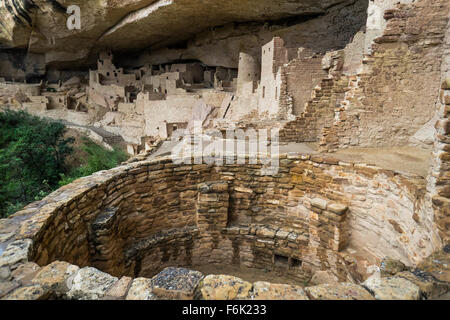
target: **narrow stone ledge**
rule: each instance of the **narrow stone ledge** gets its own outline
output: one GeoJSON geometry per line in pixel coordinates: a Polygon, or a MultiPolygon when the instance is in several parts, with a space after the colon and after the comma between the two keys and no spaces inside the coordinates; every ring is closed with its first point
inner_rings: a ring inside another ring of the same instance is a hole
{"type": "Polygon", "coordinates": [[[329,202],[323,199],[317,198],[315,198],[311,200],[311,206],[322,210],[326,210],[328,203],[329,202]]]}
{"type": "Polygon", "coordinates": [[[346,213],[348,210],[348,206],[347,206],[343,204],[337,203],[331,202],[333,203],[329,203],[327,207],[327,210],[338,215],[342,215],[346,213]]]}

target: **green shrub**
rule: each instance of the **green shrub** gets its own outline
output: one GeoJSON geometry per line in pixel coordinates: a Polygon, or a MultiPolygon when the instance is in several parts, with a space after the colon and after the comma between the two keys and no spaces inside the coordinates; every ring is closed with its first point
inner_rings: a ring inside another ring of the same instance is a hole
{"type": "Polygon", "coordinates": [[[119,165],[128,159],[128,155],[121,150],[116,148],[112,151],[109,150],[99,145],[87,138],[83,138],[83,146],[80,148],[89,156],[82,162],[84,162],[80,167],[72,170],[69,175],[61,174],[60,177],[59,186],[63,186],[68,184],[79,178],[90,175],[96,172],[113,168],[119,165]]]}
{"type": "Polygon", "coordinates": [[[0,219],[20,210],[29,203],[43,198],[56,189],[72,182],[81,177],[90,175],[98,171],[110,169],[116,166],[128,158],[126,153],[118,149],[108,150],[86,138],[83,139],[82,151],[87,155],[79,168],[68,168],[66,164],[66,157],[73,153],[72,145],[74,138],[64,139],[66,129],[64,124],[39,118],[22,111],[18,112],[8,110],[0,113],[0,219]]]}
{"type": "Polygon", "coordinates": [[[42,119],[30,115],[23,111],[17,112],[8,110],[0,113],[0,217],[4,217],[22,206],[46,195],[56,188],[60,179],[60,173],[66,172],[65,159],[72,151],[71,144],[74,139],[64,139],[65,127],[62,123],[42,119]]]}

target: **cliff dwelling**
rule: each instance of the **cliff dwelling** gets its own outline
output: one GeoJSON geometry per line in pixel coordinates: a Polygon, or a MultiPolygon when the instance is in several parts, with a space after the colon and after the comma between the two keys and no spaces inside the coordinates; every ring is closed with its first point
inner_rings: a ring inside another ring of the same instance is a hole
{"type": "Polygon", "coordinates": [[[130,158],[116,167],[76,179],[0,220],[0,298],[15,300],[60,299],[85,300],[231,299],[298,300],[347,299],[353,300],[448,299],[450,219],[449,149],[450,65],[450,3],[446,0],[297,0],[196,1],[186,0],[106,1],[84,1],[0,0],[0,111],[17,111],[61,123],[90,137],[110,150],[120,147],[130,158]],[[81,29],[67,29],[68,6],[79,6],[81,29]]]}

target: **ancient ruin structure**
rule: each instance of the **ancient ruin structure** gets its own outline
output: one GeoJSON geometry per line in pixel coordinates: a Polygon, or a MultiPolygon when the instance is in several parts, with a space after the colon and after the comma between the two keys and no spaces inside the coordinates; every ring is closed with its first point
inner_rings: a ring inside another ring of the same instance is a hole
{"type": "MultiPolygon", "coordinates": [[[[81,30],[75,35],[37,17],[32,21],[46,31],[58,30],[51,46],[33,29],[28,33],[15,25],[14,12],[1,3],[0,43],[9,48],[0,54],[0,108],[24,109],[33,114],[61,120],[86,129],[99,128],[123,138],[133,159],[117,168],[82,178],[0,222],[0,296],[9,299],[316,299],[448,299],[449,278],[450,200],[449,167],[450,49],[450,3],[446,0],[369,0],[300,1],[304,6],[293,6],[291,1],[231,1],[217,9],[212,0],[202,2],[215,10],[186,5],[185,1],[128,2],[136,4],[115,4],[125,15],[117,22],[109,8],[101,10],[92,3],[79,6],[100,15],[85,15],[93,30],[81,30]],[[207,164],[200,148],[217,143],[235,146],[247,140],[236,132],[255,132],[260,139],[264,129],[270,134],[264,145],[260,144],[257,162],[232,152],[232,162],[207,164]],[[195,152],[173,157],[173,147],[181,141],[184,148],[195,152]],[[277,172],[268,174],[264,156],[277,160],[277,172]],[[277,153],[265,154],[267,147],[279,149],[277,153]],[[244,279],[253,271],[259,279],[244,279]],[[234,135],[216,137],[232,130],[234,135]],[[171,19],[180,11],[183,17],[171,19]],[[254,14],[266,9],[267,15],[254,14]]],[[[62,15],[43,1],[41,9],[62,20],[62,15]]]]}

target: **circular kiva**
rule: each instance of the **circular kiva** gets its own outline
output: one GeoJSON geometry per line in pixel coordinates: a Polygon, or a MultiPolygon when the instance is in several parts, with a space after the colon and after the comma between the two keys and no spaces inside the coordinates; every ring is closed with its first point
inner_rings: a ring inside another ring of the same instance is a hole
{"type": "MultiPolygon", "coordinates": [[[[278,172],[266,175],[261,164],[234,164],[219,166],[200,164],[176,164],[167,157],[128,164],[81,179],[56,191],[41,201],[32,204],[9,218],[0,221],[0,267],[6,278],[14,274],[31,285],[12,284],[8,291],[22,297],[47,298],[50,293],[70,299],[97,299],[107,297],[137,299],[244,298],[260,296],[257,289],[271,287],[271,298],[290,295],[294,298],[320,298],[320,292],[337,290],[344,296],[350,292],[364,296],[368,293],[361,285],[357,291],[351,284],[315,292],[295,286],[230,281],[224,276],[205,276],[197,271],[208,265],[241,266],[250,269],[280,272],[301,286],[316,273],[325,271],[334,282],[357,282],[362,277],[357,267],[358,259],[381,260],[386,254],[411,266],[430,254],[440,245],[432,221],[433,214],[425,189],[425,180],[421,177],[402,174],[372,166],[339,162],[329,156],[280,155],[278,172]],[[219,293],[211,289],[216,281],[231,288],[219,293]],[[236,296],[234,292],[241,292],[243,296],[236,296]]],[[[370,298],[377,295],[372,290],[370,298]]]]}

